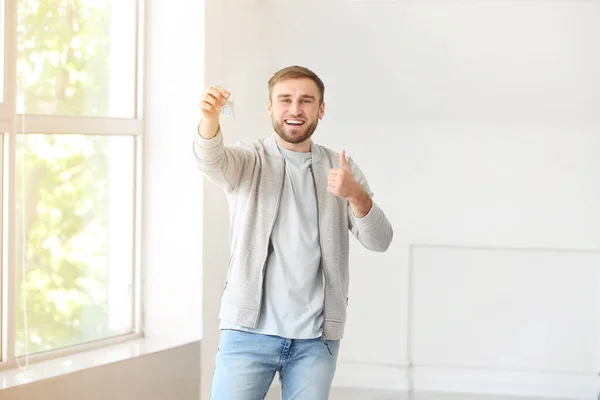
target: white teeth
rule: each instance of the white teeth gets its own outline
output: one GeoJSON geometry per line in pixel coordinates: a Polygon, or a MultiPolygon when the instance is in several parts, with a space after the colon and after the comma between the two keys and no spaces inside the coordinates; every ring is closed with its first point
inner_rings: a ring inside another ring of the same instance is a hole
{"type": "Polygon", "coordinates": [[[303,122],[298,120],[285,120],[286,123],[294,125],[299,125],[303,124],[303,122]]]}

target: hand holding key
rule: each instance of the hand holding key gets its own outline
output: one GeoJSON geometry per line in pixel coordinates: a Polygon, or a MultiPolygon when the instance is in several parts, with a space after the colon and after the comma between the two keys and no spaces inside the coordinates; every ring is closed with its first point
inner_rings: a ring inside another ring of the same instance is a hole
{"type": "Polygon", "coordinates": [[[206,90],[201,100],[200,106],[202,113],[203,120],[214,121],[218,121],[221,110],[223,106],[227,105],[227,100],[231,94],[227,90],[220,86],[209,86],[206,90]]]}

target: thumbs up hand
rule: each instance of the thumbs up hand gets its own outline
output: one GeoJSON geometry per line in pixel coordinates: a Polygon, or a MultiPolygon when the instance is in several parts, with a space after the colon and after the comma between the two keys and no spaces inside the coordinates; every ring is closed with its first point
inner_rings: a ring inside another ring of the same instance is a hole
{"type": "Polygon", "coordinates": [[[342,150],[340,154],[340,168],[332,168],[328,177],[328,192],[329,192],[341,198],[351,201],[359,196],[363,191],[362,186],[354,179],[349,165],[346,159],[344,150],[342,150]]]}
{"type": "Polygon", "coordinates": [[[340,154],[340,164],[342,168],[343,169],[348,171],[349,173],[350,171],[350,167],[348,163],[347,162],[345,155],[345,150],[342,150],[340,154]]]}

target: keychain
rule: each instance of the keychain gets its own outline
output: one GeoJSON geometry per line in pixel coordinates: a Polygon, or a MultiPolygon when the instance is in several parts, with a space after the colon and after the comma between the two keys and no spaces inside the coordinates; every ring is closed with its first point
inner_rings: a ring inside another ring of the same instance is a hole
{"type": "Polygon", "coordinates": [[[234,118],[235,118],[234,112],[233,108],[234,104],[233,94],[230,93],[230,95],[226,101],[226,104],[222,106],[221,111],[221,115],[226,116],[230,116],[234,118]]]}

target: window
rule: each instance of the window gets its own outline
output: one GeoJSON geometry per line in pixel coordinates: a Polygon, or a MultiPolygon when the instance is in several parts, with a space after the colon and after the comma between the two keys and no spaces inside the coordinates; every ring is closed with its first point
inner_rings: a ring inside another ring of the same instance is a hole
{"type": "MultiPolygon", "coordinates": [[[[132,331],[132,296],[133,224],[134,140],[130,137],[75,135],[28,134],[17,138],[17,176],[21,173],[24,159],[26,173],[25,190],[17,178],[17,238],[22,237],[22,228],[24,223],[26,243],[26,292],[17,291],[17,315],[16,355],[20,356],[25,354],[25,334],[23,316],[28,316],[29,353],[35,353],[95,340],[132,331]],[[22,209],[24,192],[26,194],[24,214],[22,209]],[[28,302],[24,310],[22,298],[28,302]]],[[[22,254],[22,244],[18,243],[17,254],[22,254]]],[[[17,268],[18,282],[22,278],[17,268]]]]}
{"type": "Polygon", "coordinates": [[[4,276],[15,285],[4,284],[3,305],[7,329],[1,333],[8,354],[1,354],[5,365],[13,365],[18,357],[33,356],[112,338],[133,335],[139,332],[140,282],[137,250],[139,239],[139,196],[141,135],[139,53],[140,3],[136,0],[0,0],[17,9],[17,17],[11,28],[7,23],[7,49],[13,49],[2,62],[6,92],[15,100],[10,115],[13,127],[4,135],[3,180],[3,222],[4,276]]]}
{"type": "Polygon", "coordinates": [[[94,116],[131,118],[135,117],[136,63],[136,4],[134,0],[82,0],[76,1],[44,0],[19,0],[18,49],[18,92],[17,113],[47,115],[94,116]]]}

